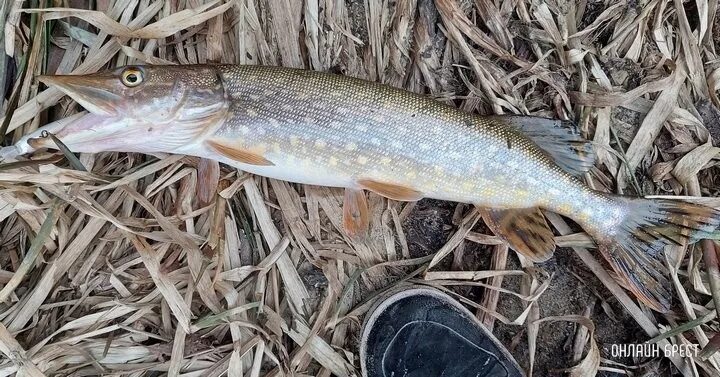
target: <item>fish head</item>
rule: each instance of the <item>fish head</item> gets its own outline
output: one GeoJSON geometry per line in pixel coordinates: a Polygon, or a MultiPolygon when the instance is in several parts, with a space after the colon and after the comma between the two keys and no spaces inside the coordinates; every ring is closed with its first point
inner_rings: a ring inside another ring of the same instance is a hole
{"type": "Polygon", "coordinates": [[[84,144],[90,143],[94,137],[104,142],[115,151],[169,151],[190,142],[208,130],[220,124],[228,112],[229,100],[219,71],[211,66],[143,66],[133,65],[91,74],[40,76],[39,80],[62,91],[81,105],[92,114],[96,122],[71,125],[62,132],[72,145],[72,138],[82,139],[84,144]]]}
{"type": "Polygon", "coordinates": [[[119,68],[86,75],[67,75],[39,76],[40,81],[58,88],[77,102],[90,112],[98,115],[124,117],[159,122],[185,117],[190,117],[194,114],[205,115],[204,112],[211,112],[220,105],[228,101],[222,78],[213,66],[126,66],[119,68]]]}

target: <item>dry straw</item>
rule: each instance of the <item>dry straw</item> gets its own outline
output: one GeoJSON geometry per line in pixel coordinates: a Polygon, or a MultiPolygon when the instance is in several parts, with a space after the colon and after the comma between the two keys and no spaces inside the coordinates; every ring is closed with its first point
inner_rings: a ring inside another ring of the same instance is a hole
{"type": "MultiPolygon", "coordinates": [[[[443,246],[424,255],[411,254],[407,229],[417,204],[397,203],[370,194],[370,237],[361,241],[346,235],[342,227],[341,191],[272,181],[185,156],[110,153],[83,155],[71,162],[44,151],[27,160],[0,166],[0,376],[84,375],[145,375],[152,371],[173,376],[358,375],[357,335],[362,318],[382,291],[420,282],[446,291],[477,311],[479,317],[491,330],[501,322],[525,334],[514,342],[513,353],[525,355],[525,368],[532,375],[539,351],[560,345],[541,344],[538,334],[553,321],[578,323],[567,363],[571,376],[592,376],[602,369],[636,376],[643,368],[671,364],[660,360],[635,366],[611,361],[598,345],[594,315],[612,315],[611,304],[628,314],[654,343],[698,344],[705,349],[700,357],[671,355],[672,367],[684,376],[714,376],[720,373],[718,325],[714,303],[720,303],[717,244],[710,240],[691,248],[669,248],[667,261],[676,294],[674,312],[664,316],[646,310],[627,294],[590,251],[592,240],[557,216],[547,214],[558,231],[557,245],[571,248],[604,285],[599,307],[589,302],[583,312],[545,317],[539,305],[554,280],[507,248],[497,237],[483,232],[477,211],[458,205],[453,227],[443,246]],[[487,269],[472,271],[462,265],[468,244],[487,245],[487,269]],[[500,303],[513,299],[523,303],[517,312],[502,312],[500,303]],[[469,299],[464,287],[483,287],[482,300],[469,299]],[[518,287],[505,284],[517,276],[522,282],[518,287]]],[[[1,122],[7,144],[51,121],[77,113],[76,106],[56,89],[41,87],[34,76],[47,73],[86,73],[130,63],[169,64],[224,63],[280,65],[336,72],[404,87],[479,113],[523,113],[576,120],[598,150],[598,164],[585,178],[597,190],[661,195],[716,196],[718,150],[711,141],[720,131],[720,103],[715,91],[720,73],[715,47],[717,0],[659,1],[396,0],[109,0],[81,1],[9,0],[0,2],[4,54],[0,54],[0,86],[13,94],[1,104],[6,115],[1,122]],[[623,118],[630,111],[640,118],[623,118]]],[[[717,207],[718,199],[696,199],[717,207]]]]}

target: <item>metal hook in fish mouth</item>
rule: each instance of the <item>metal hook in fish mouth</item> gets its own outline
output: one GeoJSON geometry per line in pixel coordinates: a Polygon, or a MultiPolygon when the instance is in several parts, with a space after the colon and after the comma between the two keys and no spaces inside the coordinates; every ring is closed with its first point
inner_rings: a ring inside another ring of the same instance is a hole
{"type": "Polygon", "coordinates": [[[27,141],[28,145],[34,149],[38,149],[43,148],[47,145],[45,145],[47,138],[43,137],[37,137],[35,138],[29,138],[27,141]]]}
{"type": "Polygon", "coordinates": [[[42,130],[39,137],[29,138],[27,142],[32,148],[37,149],[41,148],[48,147],[48,139],[50,139],[52,134],[48,131],[46,130],[42,130]]]}

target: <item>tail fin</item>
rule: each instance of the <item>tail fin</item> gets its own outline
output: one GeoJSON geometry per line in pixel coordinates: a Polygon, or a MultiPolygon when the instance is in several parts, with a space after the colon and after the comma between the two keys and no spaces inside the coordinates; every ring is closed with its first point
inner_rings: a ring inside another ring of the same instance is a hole
{"type": "Polygon", "coordinates": [[[684,245],[705,238],[710,238],[711,234],[720,224],[720,210],[679,200],[634,198],[611,196],[612,200],[622,207],[626,217],[612,229],[594,235],[601,252],[621,278],[627,282],[627,288],[652,309],[661,312],[666,312],[670,309],[672,293],[662,253],[665,245],[684,245]]]}

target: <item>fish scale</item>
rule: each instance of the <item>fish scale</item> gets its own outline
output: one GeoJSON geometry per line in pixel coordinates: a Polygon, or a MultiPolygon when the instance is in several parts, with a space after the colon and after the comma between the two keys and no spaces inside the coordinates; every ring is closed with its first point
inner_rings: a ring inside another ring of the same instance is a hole
{"type": "MultiPolygon", "coordinates": [[[[231,117],[215,134],[221,137],[235,140],[244,150],[259,146],[266,149],[266,157],[280,166],[288,164],[307,170],[309,178],[301,182],[329,186],[352,187],[356,178],[369,178],[412,187],[429,197],[499,207],[535,206],[548,197],[538,194],[550,191],[555,182],[571,182],[572,177],[560,169],[526,137],[505,127],[461,111],[425,97],[383,85],[370,85],[365,81],[303,71],[299,76],[293,71],[271,67],[222,66],[219,70],[230,97],[240,105],[231,117]]],[[[275,178],[289,180],[280,172],[275,178]]]]}
{"type": "Polygon", "coordinates": [[[91,113],[73,119],[50,124],[21,139],[16,145],[0,150],[0,157],[9,158],[53,145],[41,137],[43,131],[51,131],[74,152],[96,153],[102,151],[185,154],[216,160],[254,174],[294,182],[345,188],[342,226],[349,237],[367,236],[368,213],[365,189],[392,199],[412,201],[425,197],[475,204],[489,228],[514,250],[537,263],[549,259],[555,248],[555,239],[542,211],[552,211],[573,219],[594,239],[600,252],[625,286],[652,309],[664,312],[670,309],[672,294],[662,254],[665,245],[690,243],[711,236],[720,223],[720,210],[676,199],[651,199],[615,195],[592,190],[577,177],[587,173],[595,161],[592,146],[569,122],[526,116],[481,116],[470,114],[421,95],[377,83],[332,74],[276,67],[224,65],[194,65],[190,66],[130,66],[81,76],[41,76],[40,80],[65,92],[91,113]]]}

